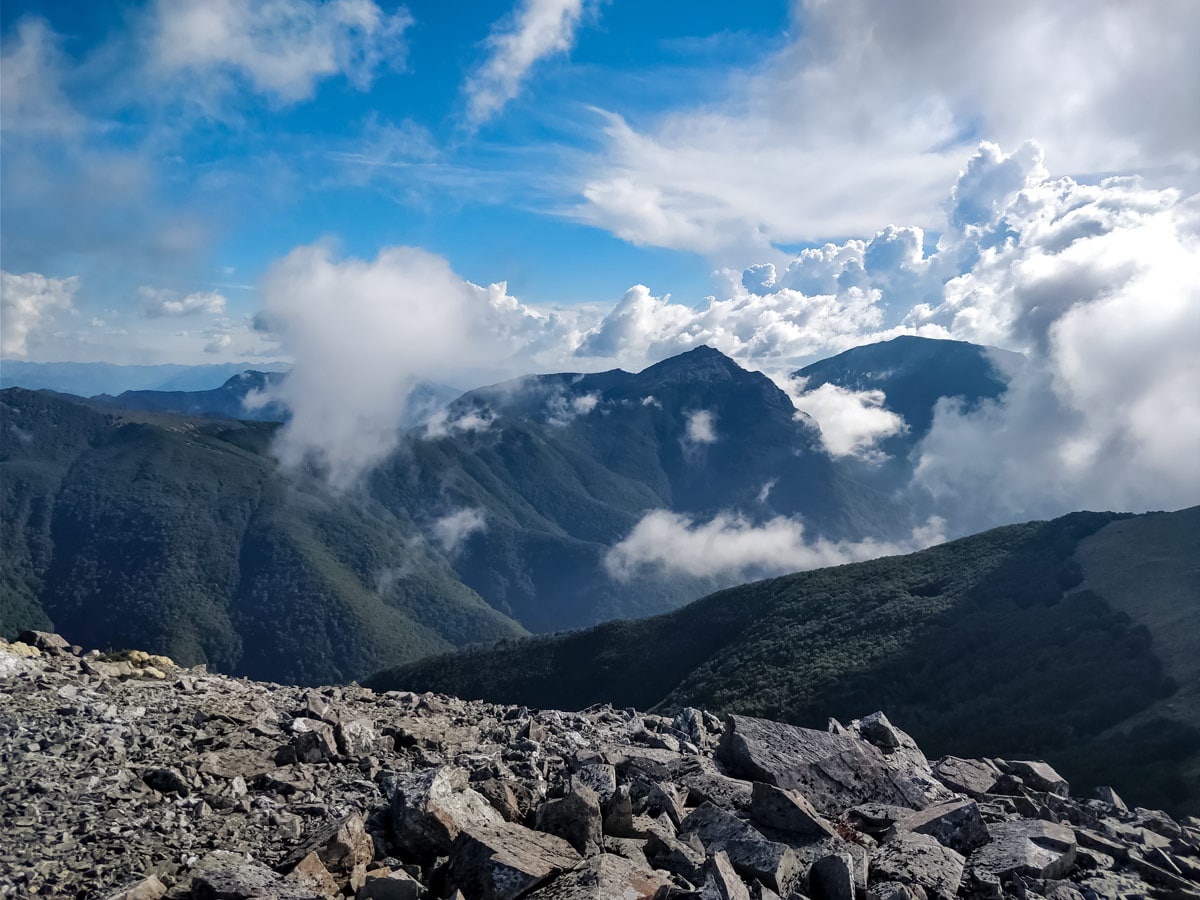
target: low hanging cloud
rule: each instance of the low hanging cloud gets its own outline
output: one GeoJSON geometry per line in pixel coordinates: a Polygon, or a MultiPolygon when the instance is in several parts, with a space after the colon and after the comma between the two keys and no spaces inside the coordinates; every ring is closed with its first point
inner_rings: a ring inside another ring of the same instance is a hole
{"type": "Polygon", "coordinates": [[[473,125],[479,125],[495,116],[506,104],[518,95],[532,68],[541,60],[570,50],[585,11],[585,0],[521,0],[520,4],[507,19],[498,24],[486,42],[489,54],[485,62],[465,84],[468,118],[473,125]]]}
{"type": "Polygon", "coordinates": [[[54,312],[72,310],[74,296],[79,286],[79,277],[54,278],[35,273],[16,274],[0,271],[0,329],[3,333],[0,347],[5,356],[26,356],[29,339],[54,312]]]}
{"type": "Polygon", "coordinates": [[[880,459],[880,452],[877,448],[878,442],[907,429],[903,418],[885,407],[885,393],[879,390],[855,391],[832,384],[824,384],[810,391],[804,391],[804,378],[791,381],[789,392],[798,411],[806,414],[818,423],[823,447],[832,456],[852,456],[870,461],[880,459]]]}
{"type": "Polygon", "coordinates": [[[445,553],[454,555],[471,535],[486,530],[486,518],[483,510],[475,508],[464,508],[441,518],[433,523],[434,537],[445,553]]]}
{"type": "Polygon", "coordinates": [[[708,410],[699,410],[687,414],[685,425],[685,440],[689,443],[695,445],[703,445],[712,444],[717,441],[717,435],[715,427],[715,414],[708,410]]]}
{"type": "Polygon", "coordinates": [[[616,580],[625,581],[642,572],[685,575],[739,581],[910,552],[945,541],[942,520],[934,518],[912,532],[907,541],[885,542],[871,539],[855,542],[808,538],[801,520],[779,516],[759,525],[737,514],[721,514],[704,523],[663,509],[646,514],[625,539],[609,549],[604,560],[605,570],[616,580]]]}
{"type": "Polygon", "coordinates": [[[495,416],[488,411],[473,411],[453,416],[447,409],[440,409],[432,413],[425,421],[424,432],[425,439],[436,439],[458,434],[482,432],[489,430],[495,422],[495,416]]]}
{"type": "Polygon", "coordinates": [[[263,284],[264,309],[260,321],[297,360],[290,377],[274,387],[271,399],[283,402],[292,414],[276,441],[276,453],[285,465],[316,464],[334,488],[345,489],[396,448],[409,396],[423,378],[458,382],[462,365],[502,367],[517,349],[534,343],[543,328],[554,326],[552,318],[533,312],[508,295],[503,283],[483,288],[458,278],[444,259],[416,248],[386,248],[373,261],[338,259],[328,245],[300,247],[272,267],[263,284]]]}

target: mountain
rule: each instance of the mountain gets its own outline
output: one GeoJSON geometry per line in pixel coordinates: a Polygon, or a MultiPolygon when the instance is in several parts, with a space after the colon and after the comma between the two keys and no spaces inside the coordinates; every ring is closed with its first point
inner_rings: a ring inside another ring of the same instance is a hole
{"type": "Polygon", "coordinates": [[[21,628],[54,625],[74,640],[100,647],[144,646],[188,663],[205,662],[225,672],[296,682],[350,680],[388,664],[467,643],[523,634],[525,629],[486,604],[466,586],[402,511],[394,514],[363,498],[336,497],[303,475],[283,475],[267,453],[274,428],[270,425],[136,413],[118,415],[49,393],[10,389],[0,393],[0,510],[3,516],[0,562],[0,633],[10,635],[21,628]]]}
{"type": "Polygon", "coordinates": [[[435,690],[475,699],[577,710],[599,702],[661,710],[690,705],[820,727],[828,715],[846,719],[877,705],[935,754],[1052,757],[1067,778],[1082,785],[1112,784],[1153,804],[1179,809],[1200,807],[1200,506],[1186,510],[1130,517],[1109,513],[1077,513],[1057,520],[1004,527],[904,556],[795,574],[718,592],[671,613],[637,622],[618,622],[563,636],[507,641],[495,647],[425,660],[375,676],[369,683],[377,689],[435,690]]]}
{"type": "Polygon", "coordinates": [[[78,363],[72,362],[42,363],[0,358],[0,388],[21,387],[33,390],[44,389],[85,397],[100,394],[116,394],[131,390],[182,391],[210,390],[218,387],[226,380],[248,370],[275,372],[286,371],[290,366],[283,363],[230,363],[203,365],[121,365],[109,363],[78,363]]]}
{"type": "MultiPolygon", "coordinates": [[[[272,399],[273,393],[287,378],[287,372],[266,372],[247,370],[231,377],[220,387],[205,391],[151,390],[125,391],[116,396],[101,394],[91,397],[96,404],[118,409],[168,412],[183,415],[261,421],[283,422],[288,418],[286,405],[278,399],[272,399]],[[247,406],[245,400],[249,394],[263,394],[264,403],[247,406]]],[[[417,384],[407,399],[401,427],[409,428],[419,426],[461,394],[457,389],[431,382],[423,381],[417,384]]]]}
{"type": "Polygon", "coordinates": [[[882,537],[905,526],[903,510],[857,481],[822,449],[783,393],[765,376],[744,370],[717,352],[704,348],[636,373],[540,376],[467,393],[425,426],[405,434],[400,447],[353,491],[333,496],[308,474],[279,472],[270,451],[278,425],[112,408],[92,401],[13,389],[1,393],[0,466],[4,559],[0,567],[0,630],[54,626],[76,641],[97,646],[142,646],[229,672],[303,682],[346,679],[458,645],[661,613],[736,580],[736,573],[704,578],[650,568],[618,580],[605,567],[606,556],[648,513],[665,510],[702,520],[719,512],[740,512],[750,520],[799,515],[812,537],[882,537]]]}

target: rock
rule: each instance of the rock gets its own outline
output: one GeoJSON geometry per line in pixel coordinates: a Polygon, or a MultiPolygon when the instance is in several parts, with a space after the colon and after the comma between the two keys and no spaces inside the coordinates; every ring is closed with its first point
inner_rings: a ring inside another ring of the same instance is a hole
{"type": "Polygon", "coordinates": [[[181,796],[189,796],[190,788],[187,782],[180,773],[171,768],[162,767],[148,770],[142,777],[143,782],[152,789],[164,794],[177,794],[181,796]]]}
{"type": "Polygon", "coordinates": [[[1075,836],[1070,828],[1039,820],[1016,820],[989,824],[991,842],[970,854],[969,868],[1002,878],[1013,874],[1037,878],[1060,878],[1068,873],[1075,860],[1077,846],[1075,836]]]}
{"type": "Polygon", "coordinates": [[[678,832],[681,839],[694,835],[709,854],[725,851],[736,869],[744,875],[758,880],[778,893],[786,895],[800,877],[800,866],[795,854],[788,846],[770,840],[741,819],[709,803],[705,803],[688,815],[678,832]]]}
{"type": "Polygon", "coordinates": [[[135,884],[108,896],[106,900],[160,900],[167,894],[167,888],[156,875],[150,875],[135,884]]]}
{"type": "Polygon", "coordinates": [[[582,783],[573,783],[569,793],[562,798],[545,802],[537,810],[535,824],[537,830],[557,835],[565,840],[579,853],[586,856],[597,854],[602,851],[602,817],[597,793],[582,783]]]}
{"type": "Polygon", "coordinates": [[[369,756],[377,750],[379,745],[379,739],[373,722],[366,718],[354,718],[347,721],[341,721],[335,728],[336,745],[340,753],[355,759],[369,756]]]}
{"type": "Polygon", "coordinates": [[[916,808],[928,805],[926,795],[920,788],[897,776],[876,748],[850,736],[841,736],[760,719],[735,715],[731,718],[716,755],[734,775],[755,781],[763,781],[781,788],[799,790],[821,813],[835,815],[841,809],[871,800],[916,808]]]}
{"type": "Polygon", "coordinates": [[[962,855],[942,845],[928,835],[900,831],[890,840],[880,846],[872,856],[870,871],[870,882],[896,882],[908,886],[921,888],[931,900],[954,900],[963,878],[965,861],[962,855]]]}
{"type": "Polygon", "coordinates": [[[298,865],[309,856],[315,855],[328,871],[340,891],[348,886],[356,888],[362,884],[367,866],[373,859],[375,850],[373,841],[366,831],[362,817],[355,812],[327,823],[319,828],[281,863],[280,870],[286,872],[298,865]]]}
{"type": "Polygon", "coordinates": [[[1041,791],[1063,797],[1069,796],[1069,783],[1064,779],[1047,763],[1039,761],[1012,761],[998,760],[998,764],[1005,773],[1019,777],[1023,783],[1036,790],[1041,791]]]}
{"type": "Polygon", "coordinates": [[[1119,812],[1129,812],[1128,808],[1122,799],[1113,788],[1106,786],[1096,787],[1095,794],[1096,798],[1112,807],[1119,812]]]}
{"type": "Polygon", "coordinates": [[[865,740],[886,752],[897,749],[901,746],[901,739],[898,730],[894,728],[884,713],[880,711],[872,714],[859,721],[857,730],[861,737],[865,740]]]}
{"type": "Polygon", "coordinates": [[[314,763],[335,758],[338,752],[336,740],[332,725],[320,720],[305,718],[296,718],[290,726],[294,736],[292,744],[299,762],[314,763]]]}
{"type": "Polygon", "coordinates": [[[705,879],[700,894],[701,900],[750,900],[750,894],[745,885],[735,870],[727,853],[722,851],[714,854],[709,860],[705,868],[705,879]]]}
{"type": "Polygon", "coordinates": [[[628,785],[620,785],[609,804],[603,819],[602,828],[604,834],[619,837],[633,837],[637,836],[634,826],[631,797],[628,785]]]}
{"type": "Polygon", "coordinates": [[[330,896],[341,893],[340,886],[323,863],[316,852],[310,852],[299,861],[287,875],[287,880],[300,886],[310,888],[321,894],[330,896]]]}
{"type": "Polygon", "coordinates": [[[539,888],[529,895],[530,900],[635,900],[651,900],[659,891],[670,884],[670,880],[661,872],[655,872],[646,866],[612,854],[605,853],[587,860],[556,878],[546,886],[539,888]]]}
{"type": "Polygon", "coordinates": [[[421,883],[402,870],[393,871],[383,870],[377,872],[367,872],[363,886],[356,894],[356,900],[418,900],[426,893],[421,883]]]}
{"type": "Polygon", "coordinates": [[[325,900],[326,896],[313,888],[287,881],[270,869],[237,853],[220,850],[209,853],[188,872],[191,900],[251,900],[255,898],[270,898],[274,900],[325,900]]]}
{"type": "Polygon", "coordinates": [[[467,896],[481,900],[511,900],[524,895],[556,874],[574,867],[580,860],[579,854],[562,838],[502,821],[496,825],[466,828],[459,833],[451,850],[450,876],[453,884],[467,896]]]}
{"type": "Polygon", "coordinates": [[[931,836],[943,845],[965,855],[988,842],[989,832],[975,801],[963,799],[932,806],[903,818],[892,827],[896,831],[907,831],[931,836]]]}
{"type": "Polygon", "coordinates": [[[709,740],[709,734],[704,722],[704,715],[700,710],[688,707],[679,711],[675,716],[672,722],[672,727],[686,736],[688,740],[697,747],[705,747],[709,740]]]}
{"type": "Polygon", "coordinates": [[[693,837],[690,842],[671,835],[652,833],[648,838],[641,852],[652,863],[655,868],[679,875],[691,883],[696,884],[702,882],[705,857],[704,847],[697,838],[693,837]]]}
{"type": "Polygon", "coordinates": [[[17,641],[27,646],[33,647],[44,653],[55,656],[71,655],[71,644],[59,634],[33,630],[26,630],[18,634],[17,641]]]}
{"type": "Polygon", "coordinates": [[[453,767],[442,767],[397,777],[391,800],[391,815],[393,831],[398,845],[417,859],[427,859],[446,854],[462,830],[468,827],[481,827],[502,823],[505,819],[482,796],[468,787],[468,775],[465,770],[453,767]]]}
{"type": "Polygon", "coordinates": [[[576,771],[574,778],[579,783],[585,785],[595,791],[602,808],[606,811],[616,792],[618,783],[615,766],[603,763],[590,763],[582,766],[576,771]]]}
{"type": "Polygon", "coordinates": [[[837,853],[823,856],[814,863],[809,873],[809,893],[814,900],[854,900],[855,896],[854,860],[847,853],[837,853]]]}
{"type": "Polygon", "coordinates": [[[868,900],[927,900],[927,896],[923,889],[918,886],[902,884],[898,882],[881,882],[870,886],[867,893],[868,900]]]}
{"type": "Polygon", "coordinates": [[[942,758],[932,765],[933,775],[951,790],[977,799],[993,790],[1001,773],[992,764],[977,760],[963,759],[951,756],[942,758]]]}
{"type": "Polygon", "coordinates": [[[473,789],[486,798],[491,805],[507,821],[520,821],[522,817],[520,806],[512,787],[509,783],[496,779],[488,779],[473,783],[473,789]]]}
{"type": "Polygon", "coordinates": [[[797,835],[811,837],[833,837],[836,833],[833,826],[818,813],[802,794],[796,791],[785,790],[763,782],[754,782],[750,810],[751,818],[759,825],[797,835]]]}

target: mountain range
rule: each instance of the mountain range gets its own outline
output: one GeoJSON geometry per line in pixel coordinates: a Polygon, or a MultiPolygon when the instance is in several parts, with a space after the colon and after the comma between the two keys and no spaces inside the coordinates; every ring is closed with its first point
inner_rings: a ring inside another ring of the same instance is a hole
{"type": "Polygon", "coordinates": [[[866,705],[880,706],[934,753],[969,756],[987,751],[1007,758],[1052,757],[1065,776],[1080,787],[1110,784],[1150,805],[1196,810],[1200,800],[1200,506],[1176,512],[1127,516],[1110,513],[1078,513],[1051,521],[1003,527],[912,554],[800,573],[721,591],[661,617],[603,625],[568,635],[505,641],[491,648],[432,658],[379,674],[367,683],[378,689],[431,690],[468,698],[541,707],[582,709],[601,702],[667,711],[689,706],[775,718],[807,727],[823,727],[826,717],[849,718],[866,705]]]}

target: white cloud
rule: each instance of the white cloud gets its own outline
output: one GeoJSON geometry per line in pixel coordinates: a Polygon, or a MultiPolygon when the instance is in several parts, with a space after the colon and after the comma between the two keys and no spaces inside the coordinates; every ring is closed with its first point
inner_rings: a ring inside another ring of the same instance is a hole
{"type": "Polygon", "coordinates": [[[183,296],[174,291],[143,286],[137,291],[142,302],[143,313],[147,318],[170,317],[180,317],[199,314],[211,314],[218,315],[224,312],[227,300],[224,296],[216,292],[196,292],[183,296]]]}
{"type": "Polygon", "coordinates": [[[735,73],[720,101],[704,107],[672,111],[641,129],[614,115],[607,119],[604,150],[584,166],[577,216],[635,243],[692,250],[738,264],[767,255],[772,245],[868,232],[891,220],[941,229],[940,197],[965,147],[983,138],[1013,147],[1032,134],[1047,148],[1058,169],[1077,173],[1174,169],[1195,184],[1200,166],[1200,117],[1179,112],[1200,107],[1194,48],[1200,45],[1200,8],[1190,0],[1161,0],[1150,9],[1118,0],[1101,0],[1086,7],[1021,0],[966,9],[954,0],[883,4],[866,0],[796,2],[792,43],[752,69],[735,73]]]}
{"type": "MultiPolygon", "coordinates": [[[[203,351],[211,354],[220,353],[232,347],[233,343],[233,337],[228,334],[222,334],[217,336],[211,341],[204,346],[203,351]]],[[[248,404],[246,404],[248,408],[253,408],[248,404]]]]}
{"type": "Polygon", "coordinates": [[[2,337],[0,348],[5,356],[26,356],[28,342],[45,318],[57,311],[72,310],[74,296],[79,286],[79,277],[53,278],[36,273],[15,274],[0,271],[0,311],[2,315],[2,337]]]}
{"type": "Polygon", "coordinates": [[[73,136],[85,126],[85,120],[71,106],[63,90],[60,39],[42,19],[26,17],[17,23],[14,35],[4,42],[0,64],[4,77],[0,81],[0,109],[5,134],[20,132],[52,138],[73,136]]]}
{"type": "Polygon", "coordinates": [[[474,508],[464,508],[437,520],[433,524],[434,537],[447,554],[454,554],[470,535],[486,530],[486,518],[482,509],[474,508]]]}
{"type": "Polygon", "coordinates": [[[459,279],[444,259],[414,248],[386,248],[372,261],[336,259],[328,245],[301,246],[270,268],[263,285],[263,321],[296,360],[291,376],[280,385],[278,398],[290,408],[293,416],[281,431],[276,449],[285,464],[298,464],[311,457],[324,466],[333,485],[344,489],[396,447],[409,395],[420,378],[471,384],[474,373],[506,367],[519,350],[525,361],[535,354],[543,332],[561,333],[555,316],[536,313],[509,296],[503,283],[484,288],[459,279]]]}
{"type": "Polygon", "coordinates": [[[291,0],[287,2],[246,3],[239,0],[156,0],[151,41],[158,69],[218,81],[224,74],[234,74],[246,80],[254,90],[289,103],[311,98],[320,80],[341,74],[360,90],[367,89],[381,69],[403,70],[406,53],[404,34],[414,20],[403,7],[386,14],[371,0],[291,0]]]}
{"type": "Polygon", "coordinates": [[[696,523],[688,517],[660,509],[644,516],[626,538],[608,550],[603,564],[611,577],[624,581],[644,570],[739,581],[914,551],[945,540],[940,519],[932,519],[902,542],[809,540],[800,520],[779,516],[759,525],[739,515],[721,514],[706,522],[696,523]]]}
{"type": "Polygon", "coordinates": [[[697,445],[711,444],[717,442],[717,436],[715,428],[715,414],[708,410],[699,410],[687,414],[686,420],[685,437],[687,442],[697,445]]]}
{"type": "Polygon", "coordinates": [[[481,412],[469,412],[450,419],[450,412],[445,409],[438,409],[426,419],[424,434],[427,439],[436,439],[455,434],[473,433],[486,431],[491,428],[495,421],[495,417],[489,411],[481,412]]]}
{"type": "Polygon", "coordinates": [[[497,26],[487,40],[489,57],[465,84],[469,120],[477,126],[493,117],[510,101],[518,95],[533,66],[546,57],[567,52],[571,49],[585,9],[585,0],[521,0],[519,8],[497,26]]]}
{"type": "Polygon", "coordinates": [[[885,395],[881,390],[854,391],[832,384],[824,384],[811,391],[804,391],[804,379],[796,379],[790,383],[790,395],[797,410],[810,416],[819,426],[822,445],[831,456],[851,456],[877,461],[880,457],[876,446],[880,440],[903,431],[906,427],[902,417],[884,407],[885,395]]]}

